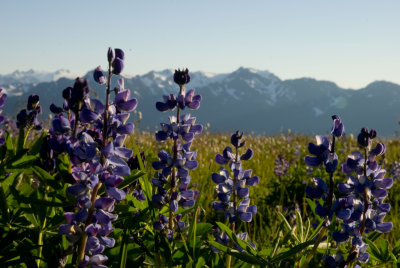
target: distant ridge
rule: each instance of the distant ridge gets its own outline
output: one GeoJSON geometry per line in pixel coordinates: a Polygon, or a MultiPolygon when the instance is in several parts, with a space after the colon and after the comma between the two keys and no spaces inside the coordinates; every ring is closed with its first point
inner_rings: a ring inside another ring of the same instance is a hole
{"type": "MultiPolygon", "coordinates": [[[[186,88],[195,88],[204,98],[199,110],[193,112],[200,124],[210,123],[210,131],[230,132],[237,129],[247,132],[274,134],[289,129],[293,132],[311,134],[327,134],[331,126],[330,116],[334,114],[340,115],[345,125],[346,133],[357,133],[362,127],[375,128],[381,135],[390,136],[395,135],[400,128],[397,122],[400,117],[400,85],[385,81],[376,81],[359,90],[344,89],[339,87],[334,82],[316,80],[312,78],[305,78],[282,80],[271,72],[242,67],[231,73],[219,74],[213,74],[202,72],[191,72],[191,81],[186,88]]],[[[53,101],[58,105],[62,104],[61,92],[65,87],[73,85],[73,76],[68,70],[60,70],[54,73],[36,72],[32,70],[24,72],[15,72],[9,75],[0,75],[0,87],[5,88],[9,96],[4,109],[5,113],[15,115],[23,107],[28,95],[35,93],[40,95],[45,116],[50,113],[48,108],[53,101]]],[[[139,100],[138,110],[142,112],[143,118],[139,125],[140,130],[148,129],[152,131],[159,126],[160,119],[166,121],[169,114],[162,114],[155,110],[155,102],[161,100],[163,95],[177,93],[178,89],[172,79],[172,70],[150,71],[146,74],[125,78],[125,87],[130,89],[139,100]]],[[[104,95],[104,88],[94,83],[91,71],[84,76],[88,79],[92,90],[102,99],[104,95]]]]}

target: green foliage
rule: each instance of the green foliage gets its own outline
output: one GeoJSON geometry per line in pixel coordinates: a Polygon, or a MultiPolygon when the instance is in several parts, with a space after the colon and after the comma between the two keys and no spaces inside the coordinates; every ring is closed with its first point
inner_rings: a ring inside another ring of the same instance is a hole
{"type": "MultiPolygon", "coordinates": [[[[150,202],[153,190],[148,174],[154,174],[150,163],[158,159],[155,153],[169,145],[156,143],[152,133],[135,133],[127,144],[137,154],[143,149],[146,156],[146,163],[140,163],[141,168],[125,178],[118,188],[131,188],[137,181],[144,190],[147,200],[142,203],[129,194],[125,199],[115,206],[115,212],[119,215],[112,235],[116,241],[116,246],[104,252],[109,258],[107,265],[111,267],[161,266],[196,267],[225,267],[227,254],[232,257],[232,267],[301,267],[312,250],[314,242],[323,227],[323,220],[314,214],[315,203],[305,197],[304,189],[314,176],[326,177],[322,171],[307,169],[303,160],[307,152],[307,144],[314,138],[305,136],[288,134],[271,137],[250,135],[247,139],[248,146],[254,148],[254,157],[246,166],[261,178],[259,186],[251,189],[252,202],[258,206],[258,213],[253,218],[253,222],[238,224],[234,232],[221,221],[225,218],[211,209],[211,202],[216,199],[210,174],[220,168],[214,161],[215,154],[222,150],[221,144],[229,144],[230,135],[204,133],[193,144],[198,153],[199,168],[192,174],[192,183],[196,183],[199,194],[195,208],[177,211],[191,224],[185,232],[176,232],[171,243],[167,240],[165,233],[159,233],[152,228],[160,212],[153,209],[150,202]],[[274,160],[280,153],[290,164],[287,176],[274,175],[274,160]],[[216,242],[212,234],[216,227],[225,232],[229,238],[243,250],[216,242]],[[236,235],[241,232],[249,233],[248,241],[241,240],[236,235]],[[218,249],[221,253],[212,253],[210,246],[218,249]],[[255,243],[257,247],[253,248],[249,242],[255,243]]],[[[58,267],[61,261],[67,266],[73,263],[71,256],[75,249],[58,232],[59,225],[65,223],[64,208],[75,205],[75,200],[65,192],[70,182],[71,166],[67,155],[61,155],[56,159],[57,169],[51,173],[36,165],[44,134],[27,140],[28,146],[17,149],[18,139],[7,134],[5,144],[0,151],[0,267],[58,267]]],[[[387,234],[372,233],[365,239],[370,255],[369,265],[394,266],[400,265],[400,232],[395,231],[400,227],[399,213],[400,209],[399,185],[396,181],[389,193],[389,198],[392,208],[387,220],[393,222],[393,231],[387,234]]],[[[392,139],[385,142],[387,146],[387,154],[380,164],[387,170],[392,162],[400,158],[400,142],[392,139]]],[[[346,252],[342,245],[337,246],[329,239],[316,250],[317,257],[311,264],[316,267],[321,266],[323,254],[334,254],[338,248],[346,252]]],[[[355,139],[350,136],[338,145],[339,159],[345,159],[347,153],[357,149],[355,139]]],[[[345,178],[338,170],[335,180],[344,182],[345,178]]],[[[104,193],[104,188],[100,188],[99,193],[104,193]]]]}

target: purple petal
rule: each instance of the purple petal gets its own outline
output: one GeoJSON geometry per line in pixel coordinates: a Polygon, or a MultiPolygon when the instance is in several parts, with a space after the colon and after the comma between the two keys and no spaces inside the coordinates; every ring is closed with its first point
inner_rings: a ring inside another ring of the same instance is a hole
{"type": "Polygon", "coordinates": [[[220,175],[216,173],[213,173],[212,175],[212,179],[215,183],[220,184],[218,183],[223,183],[226,179],[225,177],[220,175]]]}
{"type": "Polygon", "coordinates": [[[189,199],[194,198],[194,191],[190,190],[186,190],[184,191],[179,192],[181,193],[181,194],[184,198],[189,199]]]}
{"type": "Polygon", "coordinates": [[[100,236],[102,237],[98,237],[101,244],[105,246],[110,248],[114,247],[115,243],[115,239],[113,238],[106,237],[104,236],[100,236]]]}
{"type": "Polygon", "coordinates": [[[99,231],[101,226],[97,224],[91,224],[87,226],[85,230],[85,233],[91,236],[96,236],[99,231]]]}
{"type": "Polygon", "coordinates": [[[124,125],[117,128],[117,132],[120,134],[130,134],[132,133],[134,129],[134,125],[132,123],[128,123],[124,125]]]}
{"type": "Polygon", "coordinates": [[[251,186],[256,186],[259,182],[259,178],[258,176],[254,176],[254,177],[247,178],[246,181],[246,185],[251,186]]]}
{"type": "Polygon", "coordinates": [[[350,218],[351,214],[351,210],[349,209],[342,209],[344,210],[340,210],[336,212],[336,215],[339,219],[344,220],[348,220],[350,218]]]}
{"type": "Polygon", "coordinates": [[[188,108],[194,110],[195,110],[199,109],[200,105],[200,101],[196,100],[193,101],[187,105],[188,108]]]}
{"type": "Polygon", "coordinates": [[[344,183],[339,183],[338,186],[338,190],[342,193],[346,194],[350,193],[354,190],[354,186],[344,183]]]}
{"type": "Polygon", "coordinates": [[[129,166],[119,166],[115,167],[112,171],[112,172],[114,175],[125,176],[130,175],[130,170],[129,166]]]}
{"type": "Polygon", "coordinates": [[[316,188],[308,186],[306,186],[305,190],[306,194],[309,198],[316,199],[318,199],[322,197],[322,195],[321,191],[316,188]]]}
{"type": "Polygon", "coordinates": [[[385,233],[389,232],[393,229],[393,225],[392,222],[385,222],[381,223],[378,223],[376,226],[376,231],[383,233],[385,233]]]}
{"type": "Polygon", "coordinates": [[[371,191],[372,195],[376,198],[383,198],[387,196],[387,191],[384,189],[375,189],[371,191]]]}
{"type": "Polygon", "coordinates": [[[0,98],[0,106],[1,108],[4,104],[7,97],[7,94],[0,94],[1,95],[0,98]]]}
{"type": "Polygon", "coordinates": [[[124,67],[124,63],[122,59],[117,57],[118,58],[115,58],[112,64],[113,69],[112,73],[118,75],[121,73],[124,67]]]}
{"type": "Polygon", "coordinates": [[[245,198],[249,196],[249,188],[245,187],[247,188],[242,188],[238,190],[238,194],[241,198],[245,198]]]}
{"type": "Polygon", "coordinates": [[[118,156],[124,158],[129,159],[132,155],[133,154],[132,150],[124,147],[120,147],[116,148],[114,153],[118,156]]]}
{"type": "Polygon", "coordinates": [[[225,204],[221,202],[214,202],[212,203],[212,207],[215,211],[216,209],[216,212],[224,212],[225,210],[225,204]]]}
{"type": "Polygon", "coordinates": [[[215,157],[215,162],[220,165],[224,165],[228,163],[229,161],[228,159],[224,158],[221,154],[217,154],[215,157]]]}
{"type": "Polygon", "coordinates": [[[67,192],[72,195],[80,195],[86,192],[88,188],[87,187],[86,185],[82,184],[76,184],[74,185],[68,186],[67,188],[67,192]]]}
{"type": "Polygon", "coordinates": [[[321,165],[322,162],[320,158],[317,157],[307,156],[306,155],[305,160],[306,165],[313,167],[317,167],[321,165]]]}
{"type": "Polygon", "coordinates": [[[125,102],[117,103],[117,106],[120,110],[128,112],[132,111],[136,108],[137,104],[137,100],[136,97],[125,102]]]}
{"type": "Polygon", "coordinates": [[[253,156],[253,149],[252,151],[249,147],[249,149],[247,149],[246,153],[242,155],[241,155],[240,159],[243,160],[250,160],[253,156]]]}
{"type": "Polygon", "coordinates": [[[120,201],[124,199],[126,195],[126,192],[120,189],[113,187],[106,187],[106,193],[111,197],[117,200],[118,201],[120,201]]]}
{"type": "Polygon", "coordinates": [[[249,212],[253,214],[251,215],[255,215],[257,212],[257,206],[255,205],[250,206],[248,207],[246,212],[249,212]]]}
{"type": "Polygon", "coordinates": [[[119,59],[123,60],[126,58],[124,57],[125,55],[122,49],[116,48],[115,51],[115,57],[117,58],[121,58],[119,59]]]}
{"type": "Polygon", "coordinates": [[[110,155],[114,155],[114,147],[113,142],[108,142],[106,146],[102,149],[102,154],[103,152],[104,156],[108,158],[110,155]]]}
{"type": "Polygon", "coordinates": [[[106,79],[104,75],[100,66],[98,66],[95,70],[93,74],[93,77],[96,82],[100,84],[104,84],[106,83],[106,79]]]}
{"type": "Polygon", "coordinates": [[[391,178],[383,178],[385,179],[375,180],[374,181],[374,186],[378,188],[382,188],[387,189],[391,188],[393,184],[393,179],[391,178]]]}
{"type": "Polygon", "coordinates": [[[341,243],[339,242],[344,242],[348,240],[349,236],[347,233],[335,232],[332,233],[332,237],[336,242],[341,243]]]}
{"type": "Polygon", "coordinates": [[[193,200],[188,200],[181,203],[182,208],[186,208],[184,209],[188,208],[193,207],[195,203],[195,200],[191,199],[193,200]]]}
{"type": "Polygon", "coordinates": [[[250,212],[243,212],[245,213],[240,213],[239,218],[244,222],[251,222],[252,220],[252,213],[250,212]]]}
{"type": "Polygon", "coordinates": [[[100,209],[107,210],[111,208],[114,205],[115,201],[115,200],[111,198],[101,197],[97,199],[96,200],[94,204],[95,208],[100,209]]]}
{"type": "Polygon", "coordinates": [[[190,161],[186,161],[185,166],[187,168],[191,170],[196,169],[198,166],[198,162],[196,160],[192,160],[190,161]]]}
{"type": "Polygon", "coordinates": [[[162,112],[164,112],[168,110],[169,108],[170,110],[170,106],[166,103],[160,102],[156,102],[156,109],[162,112]]]}
{"type": "Polygon", "coordinates": [[[99,115],[97,113],[93,112],[90,110],[84,107],[81,112],[80,115],[80,120],[84,123],[88,123],[95,120],[99,118],[99,115]]]}

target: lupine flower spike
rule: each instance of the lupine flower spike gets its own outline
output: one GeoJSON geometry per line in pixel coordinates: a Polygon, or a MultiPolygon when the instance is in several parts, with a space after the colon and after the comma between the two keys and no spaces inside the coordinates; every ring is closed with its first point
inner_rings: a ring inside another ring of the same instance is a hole
{"type": "Polygon", "coordinates": [[[176,70],[173,77],[174,81],[179,87],[179,95],[171,94],[167,96],[163,96],[163,102],[156,102],[156,109],[162,112],[170,110],[177,110],[176,116],[170,116],[170,123],[161,123],[161,129],[154,135],[157,141],[164,142],[169,139],[173,140],[172,153],[163,150],[158,153],[159,160],[152,163],[153,168],[158,171],[156,176],[151,179],[152,184],[157,188],[157,193],[153,195],[152,200],[153,207],[160,209],[164,206],[168,207],[168,216],[161,214],[159,216],[159,220],[154,223],[154,228],[160,232],[164,233],[171,242],[175,231],[182,231],[187,228],[188,224],[184,223],[180,214],[175,214],[179,207],[185,208],[189,208],[194,206],[198,192],[189,188],[190,182],[189,171],[197,168],[198,164],[196,160],[197,152],[190,150],[194,137],[202,132],[203,127],[195,123],[197,119],[189,114],[181,114],[181,111],[186,109],[196,110],[200,107],[201,95],[194,95],[194,90],[192,89],[187,92],[184,86],[190,82],[190,78],[188,69],[184,70],[176,70]]]}
{"type": "Polygon", "coordinates": [[[129,175],[131,170],[126,161],[132,157],[132,151],[124,146],[125,135],[132,133],[134,127],[132,123],[128,123],[129,113],[137,107],[137,100],[130,97],[130,91],[123,88],[123,80],[119,81],[119,86],[113,102],[109,101],[111,79],[112,75],[120,74],[123,68],[124,52],[119,49],[115,49],[115,55],[110,47],[107,56],[109,67],[107,80],[102,72],[101,67],[97,67],[94,73],[94,80],[100,84],[106,84],[106,104],[89,97],[89,88],[86,80],[77,79],[73,87],[66,88],[62,93],[65,100],[63,109],[52,104],[51,111],[57,114],[53,122],[53,127],[50,131],[50,148],[58,153],[63,152],[68,152],[72,165],[72,176],[77,183],[66,188],[69,194],[77,196],[78,212],[67,212],[65,216],[69,224],[60,225],[60,233],[65,234],[71,243],[80,242],[78,253],[79,268],[88,266],[95,267],[106,267],[102,264],[108,259],[103,253],[105,247],[113,247],[115,243],[114,239],[107,236],[113,231],[112,222],[117,219],[117,215],[112,213],[115,205],[125,198],[127,192],[118,188],[119,184],[124,180],[123,176],[129,175]],[[96,196],[101,185],[105,185],[105,194],[100,197],[96,196]]]}
{"type": "MultiPolygon", "coordinates": [[[[215,162],[221,166],[219,173],[213,173],[211,178],[213,182],[217,184],[215,188],[216,195],[219,200],[212,203],[212,207],[216,212],[224,214],[231,224],[231,230],[235,233],[235,224],[240,221],[245,222],[251,222],[253,217],[257,212],[257,205],[250,205],[249,186],[256,186],[259,182],[259,177],[252,175],[252,169],[244,170],[242,165],[242,161],[246,161],[251,159],[253,155],[253,150],[249,148],[243,153],[240,153],[240,149],[245,145],[245,140],[243,140],[243,133],[236,131],[231,137],[231,142],[233,149],[229,146],[224,149],[222,154],[215,155],[215,162]],[[229,165],[230,172],[224,167],[229,165]]],[[[223,232],[221,236],[217,230],[215,236],[217,241],[228,246],[228,241],[231,246],[237,247],[223,232]]],[[[247,240],[247,233],[240,233],[236,235],[243,240],[247,240]]],[[[230,266],[231,257],[227,254],[227,267],[230,266]]],[[[216,251],[216,249],[212,247],[212,251],[216,251]]]]}

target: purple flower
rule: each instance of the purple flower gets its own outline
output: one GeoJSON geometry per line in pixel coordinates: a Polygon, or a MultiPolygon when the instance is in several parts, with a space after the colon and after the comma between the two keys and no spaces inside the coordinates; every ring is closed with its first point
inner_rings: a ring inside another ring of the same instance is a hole
{"type": "Polygon", "coordinates": [[[181,69],[175,70],[173,77],[174,82],[180,86],[182,86],[190,82],[189,70],[187,68],[184,70],[179,70],[181,69]]]}
{"type": "MultiPolygon", "coordinates": [[[[232,174],[232,178],[228,170],[222,167],[221,168],[219,173],[213,173],[211,177],[213,181],[218,184],[215,189],[219,201],[214,201],[211,206],[218,212],[224,213],[226,218],[228,218],[230,222],[234,222],[239,219],[244,222],[249,222],[252,220],[252,216],[257,213],[257,206],[250,206],[249,188],[245,186],[254,186],[258,184],[259,180],[258,176],[252,176],[252,170],[243,170],[241,160],[247,160],[251,158],[254,152],[248,148],[244,155],[234,154],[232,149],[230,147],[226,147],[222,154],[216,154],[215,161],[222,166],[229,164],[232,174]],[[231,197],[236,200],[241,200],[235,207],[231,197]]],[[[235,152],[238,152],[240,147],[242,147],[246,142],[242,140],[243,134],[236,131],[231,137],[231,142],[234,147],[235,145],[235,152]]]]}
{"type": "Polygon", "coordinates": [[[97,83],[101,84],[105,84],[106,83],[106,79],[104,75],[100,66],[98,66],[95,70],[93,74],[94,79],[97,83]]]}
{"type": "Polygon", "coordinates": [[[198,195],[198,191],[191,189],[189,171],[197,168],[198,164],[196,160],[197,152],[189,150],[196,134],[202,133],[202,125],[195,124],[196,118],[186,114],[179,113],[186,107],[193,110],[199,109],[201,99],[200,95],[194,96],[194,89],[186,93],[183,86],[191,80],[187,69],[184,71],[175,71],[174,80],[179,86],[179,93],[178,98],[173,94],[163,96],[163,101],[156,103],[156,109],[162,112],[177,109],[177,115],[169,117],[169,123],[161,123],[161,128],[155,135],[156,140],[163,142],[169,139],[174,141],[171,153],[163,150],[158,153],[158,161],[154,161],[152,165],[155,170],[159,170],[156,177],[151,178],[152,184],[156,187],[157,191],[152,197],[151,203],[154,208],[161,209],[166,206],[169,212],[170,218],[168,222],[164,219],[154,223],[153,227],[158,231],[163,232],[171,243],[175,231],[183,232],[188,225],[181,220],[181,216],[175,214],[179,208],[187,209],[194,206],[198,195]]]}
{"type": "Polygon", "coordinates": [[[343,135],[344,131],[344,126],[339,116],[335,115],[332,116],[333,121],[333,125],[332,127],[331,134],[332,134],[337,137],[341,137],[343,135]]]}

